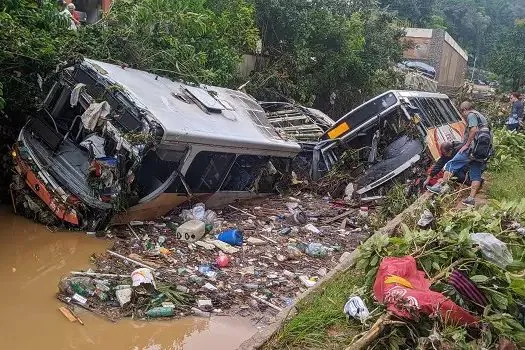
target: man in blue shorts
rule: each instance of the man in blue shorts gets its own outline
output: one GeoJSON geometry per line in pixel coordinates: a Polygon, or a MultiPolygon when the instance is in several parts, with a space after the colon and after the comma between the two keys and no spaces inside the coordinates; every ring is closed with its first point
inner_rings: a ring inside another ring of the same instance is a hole
{"type": "Polygon", "coordinates": [[[480,113],[475,110],[471,102],[465,101],[460,106],[460,112],[466,125],[463,141],[463,145],[456,155],[445,166],[445,172],[443,177],[439,183],[433,186],[428,186],[427,189],[431,192],[438,194],[445,192],[449,189],[447,182],[454,176],[462,170],[465,166],[469,166],[469,175],[471,182],[471,188],[470,195],[462,203],[469,206],[475,206],[475,197],[481,185],[482,180],[481,176],[485,166],[485,162],[475,161],[470,158],[469,154],[471,146],[479,127],[488,125],[487,119],[480,113]]]}

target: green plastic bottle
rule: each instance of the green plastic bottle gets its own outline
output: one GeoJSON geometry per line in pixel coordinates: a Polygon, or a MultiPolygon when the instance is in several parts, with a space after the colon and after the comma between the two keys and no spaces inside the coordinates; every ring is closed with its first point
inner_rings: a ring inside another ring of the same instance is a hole
{"type": "Polygon", "coordinates": [[[174,232],[176,232],[179,225],[176,223],[172,222],[168,222],[167,225],[167,227],[171,229],[174,232]]]}
{"type": "Polygon", "coordinates": [[[175,314],[175,310],[173,308],[169,307],[156,307],[151,309],[146,312],[146,316],[153,318],[164,317],[169,317],[174,315],[175,314]]]}
{"type": "Polygon", "coordinates": [[[72,290],[76,293],[82,296],[86,297],[90,295],[89,291],[85,288],[80,283],[76,282],[72,282],[71,285],[72,290]]]}

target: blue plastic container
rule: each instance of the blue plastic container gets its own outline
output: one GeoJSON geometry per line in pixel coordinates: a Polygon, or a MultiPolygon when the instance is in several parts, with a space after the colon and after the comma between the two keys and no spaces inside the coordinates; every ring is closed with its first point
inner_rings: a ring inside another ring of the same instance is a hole
{"type": "Polygon", "coordinates": [[[218,240],[229,244],[235,246],[242,246],[243,240],[243,236],[242,232],[238,229],[229,229],[225,231],[224,231],[217,236],[218,240]]]}

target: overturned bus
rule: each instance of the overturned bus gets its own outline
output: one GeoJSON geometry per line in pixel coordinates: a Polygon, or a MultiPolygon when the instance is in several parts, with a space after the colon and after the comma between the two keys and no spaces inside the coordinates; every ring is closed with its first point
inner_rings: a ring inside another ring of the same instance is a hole
{"type": "Polygon", "coordinates": [[[388,91],[356,108],[341,118],[323,135],[313,151],[312,176],[316,180],[334,168],[348,151],[359,153],[358,156],[366,166],[356,180],[356,195],[361,196],[368,194],[383,194],[371,192],[416,165],[426,165],[425,159],[434,160],[440,157],[439,145],[444,142],[461,141],[465,126],[458,111],[453,105],[447,95],[436,93],[413,91],[388,91]]]}
{"type": "Polygon", "coordinates": [[[300,144],[282,137],[268,121],[265,112],[253,98],[241,92],[217,87],[188,85],[145,72],[87,59],[61,71],[59,77],[50,90],[40,114],[30,119],[21,131],[12,153],[16,172],[11,188],[15,209],[25,215],[48,224],[61,221],[85,230],[96,230],[111,224],[120,224],[135,220],[146,220],[156,218],[183,204],[191,202],[204,202],[211,208],[237,199],[248,198],[272,192],[285,173],[290,172],[291,159],[300,152],[300,144]]]}

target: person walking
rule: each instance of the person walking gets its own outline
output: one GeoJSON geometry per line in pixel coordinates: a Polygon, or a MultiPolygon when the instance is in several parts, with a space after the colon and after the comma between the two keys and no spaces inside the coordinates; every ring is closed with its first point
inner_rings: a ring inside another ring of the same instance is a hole
{"type": "Polygon", "coordinates": [[[511,113],[506,124],[508,130],[513,131],[517,131],[519,128],[524,116],[524,106],[523,102],[519,93],[513,92],[510,97],[511,104],[512,102],[511,113]]]}
{"type": "Polygon", "coordinates": [[[433,193],[438,194],[444,193],[449,189],[448,182],[455,174],[460,172],[465,166],[469,166],[469,175],[471,182],[471,189],[470,194],[463,202],[464,205],[475,206],[475,197],[481,186],[482,179],[481,177],[487,160],[471,159],[471,147],[478,132],[481,128],[488,126],[488,121],[482,114],[475,110],[471,102],[467,101],[460,104],[460,112],[466,124],[465,132],[463,138],[463,145],[458,152],[445,166],[445,172],[443,177],[435,186],[427,186],[428,190],[433,193]]]}

